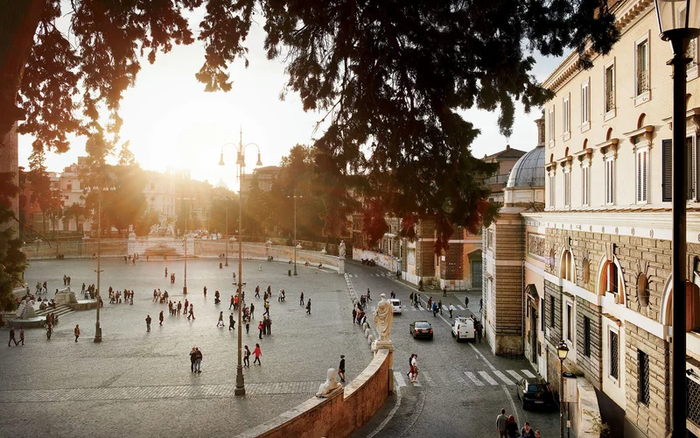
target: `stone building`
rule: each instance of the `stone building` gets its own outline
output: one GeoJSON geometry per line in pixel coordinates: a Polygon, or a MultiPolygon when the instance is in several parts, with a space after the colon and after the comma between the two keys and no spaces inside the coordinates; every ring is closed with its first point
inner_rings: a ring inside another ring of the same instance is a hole
{"type": "MultiPolygon", "coordinates": [[[[594,386],[604,423],[611,427],[611,436],[662,437],[669,433],[671,417],[670,380],[672,291],[671,286],[671,140],[672,90],[671,69],[664,61],[672,57],[671,45],[660,40],[652,0],[623,0],[611,4],[622,37],[609,54],[593,56],[593,68],[581,71],[575,52],[566,58],[542,84],[555,93],[544,107],[544,210],[506,208],[490,234],[485,236],[486,279],[483,290],[486,309],[487,337],[497,355],[507,347],[525,355],[556,389],[560,370],[556,347],[563,340],[571,350],[563,366],[594,386]]],[[[700,436],[700,242],[700,177],[696,163],[700,154],[700,80],[698,76],[698,40],[694,40],[687,54],[693,60],[687,68],[687,209],[688,269],[686,333],[687,345],[688,431],[700,436]]]]}
{"type": "Polygon", "coordinates": [[[527,152],[512,148],[507,144],[505,149],[490,155],[484,156],[483,161],[489,163],[494,163],[498,164],[498,170],[495,175],[487,179],[486,183],[490,188],[491,194],[488,200],[502,204],[504,201],[504,189],[514,164],[527,152]]]}

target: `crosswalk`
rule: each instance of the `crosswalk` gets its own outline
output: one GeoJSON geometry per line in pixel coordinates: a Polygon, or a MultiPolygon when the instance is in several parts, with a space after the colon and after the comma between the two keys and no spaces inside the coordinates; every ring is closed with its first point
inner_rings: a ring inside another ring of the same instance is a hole
{"type": "Polygon", "coordinates": [[[401,387],[410,385],[420,387],[422,386],[431,387],[443,384],[452,386],[460,384],[466,387],[484,387],[504,385],[513,386],[519,381],[524,378],[534,378],[535,376],[530,370],[526,369],[520,370],[508,370],[502,371],[498,370],[482,371],[484,370],[463,371],[463,375],[455,374],[451,374],[448,382],[433,375],[434,373],[420,369],[417,383],[411,383],[405,372],[394,370],[394,380],[396,386],[401,387]]]}
{"type": "Polygon", "coordinates": [[[391,272],[388,272],[384,273],[377,273],[357,274],[349,274],[351,273],[345,274],[352,278],[365,277],[378,277],[382,278],[387,277],[395,277],[395,274],[389,273],[391,272]]]}

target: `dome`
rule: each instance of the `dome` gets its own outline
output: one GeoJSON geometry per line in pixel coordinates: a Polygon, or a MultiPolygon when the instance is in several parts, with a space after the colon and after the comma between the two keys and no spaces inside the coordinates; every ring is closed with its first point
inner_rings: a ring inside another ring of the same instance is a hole
{"type": "Polygon", "coordinates": [[[545,150],[544,146],[538,146],[521,157],[511,170],[507,183],[507,188],[528,187],[544,187],[545,183],[545,171],[544,167],[545,161],[545,150]]]}

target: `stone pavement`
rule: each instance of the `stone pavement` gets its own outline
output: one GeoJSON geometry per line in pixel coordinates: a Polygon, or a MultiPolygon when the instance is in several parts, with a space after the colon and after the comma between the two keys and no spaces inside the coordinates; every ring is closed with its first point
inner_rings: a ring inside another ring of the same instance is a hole
{"type": "MultiPolygon", "coordinates": [[[[237,260],[230,258],[230,267],[220,270],[217,259],[188,261],[188,296],[182,296],[183,261],[142,261],[134,265],[115,259],[102,261],[103,298],[110,284],[118,289],[135,289],[135,305],[106,303],[101,312],[103,343],[94,344],[95,310],[75,312],[61,318],[51,340],[47,340],[43,329],[26,330],[26,346],[0,347],[0,437],[164,436],[209,436],[238,433],[265,422],[311,397],[325,379],[325,370],[337,366],[340,354],[346,354],[348,379],[353,379],[373,358],[359,326],[346,323],[352,308],[343,276],[311,267],[298,266],[299,276],[287,277],[288,263],[262,263],[262,272],[257,261],[244,261],[244,289],[249,302],[254,302],[256,320],[248,334],[243,333],[243,342],[253,349],[257,341],[263,347],[262,365],[244,369],[247,395],[242,398],[235,396],[237,331],[228,331],[229,299],[234,290],[231,273],[237,266],[237,260]],[[189,300],[194,303],[195,321],[188,321],[185,316],[170,317],[166,306],[152,302],[153,287],[165,290],[177,301],[189,300]],[[272,336],[258,340],[257,322],[264,312],[262,300],[253,298],[256,283],[263,289],[270,283],[273,294],[271,304],[272,336]],[[189,369],[189,351],[195,344],[203,351],[202,374],[192,374],[189,369]],[[299,290],[312,300],[312,315],[306,315],[304,307],[299,305],[299,290]],[[227,328],[216,328],[219,311],[224,311],[227,328]],[[278,303],[276,299],[279,288],[286,288],[286,303],[278,303]],[[72,331],[77,323],[83,332],[78,342],[74,342],[72,331]],[[173,286],[164,274],[165,266],[177,276],[173,286]],[[151,332],[147,334],[144,319],[148,313],[153,319],[151,332]],[[158,326],[158,312],[165,310],[164,327],[158,326]],[[222,304],[214,305],[214,292],[221,291],[222,304]],[[208,285],[208,297],[203,298],[203,285],[208,285]]],[[[50,290],[61,287],[64,273],[72,277],[72,288],[79,291],[81,283],[95,283],[96,261],[92,260],[33,261],[25,276],[29,286],[48,280],[50,290]]],[[[7,339],[7,329],[0,332],[7,339]]]]}

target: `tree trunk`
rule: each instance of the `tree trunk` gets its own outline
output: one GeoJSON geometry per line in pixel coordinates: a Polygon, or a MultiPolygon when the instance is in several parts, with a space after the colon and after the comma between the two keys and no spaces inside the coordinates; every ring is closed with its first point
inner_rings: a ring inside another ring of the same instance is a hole
{"type": "Polygon", "coordinates": [[[24,68],[32,46],[35,33],[38,26],[40,17],[46,6],[46,0],[29,0],[25,1],[7,0],[0,0],[0,139],[4,138],[17,120],[23,119],[23,112],[16,106],[17,96],[24,68]]]}

